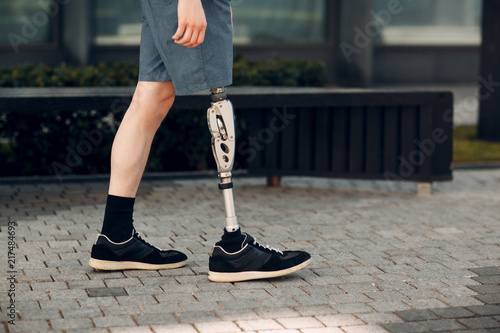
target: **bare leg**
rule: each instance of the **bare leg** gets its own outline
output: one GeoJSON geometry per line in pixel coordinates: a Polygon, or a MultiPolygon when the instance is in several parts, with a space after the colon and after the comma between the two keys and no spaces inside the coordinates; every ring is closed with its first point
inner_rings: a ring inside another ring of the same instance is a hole
{"type": "Polygon", "coordinates": [[[113,143],[111,158],[111,177],[110,181],[109,194],[117,196],[132,198],[136,196],[137,190],[145,168],[154,136],[157,130],[174,102],[175,92],[172,82],[147,82],[139,81],[131,103],[122,121],[113,143]]]}

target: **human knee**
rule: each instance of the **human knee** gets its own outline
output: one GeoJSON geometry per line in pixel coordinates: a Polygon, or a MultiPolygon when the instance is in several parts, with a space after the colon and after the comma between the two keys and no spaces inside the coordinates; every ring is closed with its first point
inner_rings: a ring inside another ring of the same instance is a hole
{"type": "Polygon", "coordinates": [[[139,82],[135,92],[128,112],[133,112],[140,116],[145,121],[154,125],[159,125],[165,117],[173,104],[175,97],[175,90],[170,82],[139,82]]]}

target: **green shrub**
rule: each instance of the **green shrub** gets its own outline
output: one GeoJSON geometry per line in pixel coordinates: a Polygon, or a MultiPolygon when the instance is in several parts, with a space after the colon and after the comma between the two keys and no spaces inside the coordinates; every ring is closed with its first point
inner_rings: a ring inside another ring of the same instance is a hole
{"type": "MultiPolygon", "coordinates": [[[[123,112],[118,113],[107,110],[79,110],[71,111],[16,113],[0,113],[0,158],[3,162],[0,166],[0,176],[88,174],[109,172],[109,157],[114,134],[119,125],[123,112]],[[89,133],[95,133],[94,143],[89,140],[89,133]]],[[[210,135],[206,122],[206,110],[174,110],[167,118],[160,128],[155,138],[146,170],[152,172],[190,170],[202,170],[215,167],[210,146],[210,135]]],[[[132,86],[136,84],[138,73],[138,66],[133,63],[102,64],[79,67],[62,64],[54,68],[43,64],[34,65],[30,64],[7,69],[0,69],[0,87],[63,87],[86,86],[132,86]]],[[[242,57],[235,57],[233,75],[234,85],[279,86],[321,86],[325,84],[324,66],[320,63],[306,60],[293,60],[278,58],[260,62],[248,60],[242,57]]],[[[240,138],[244,135],[244,120],[237,119],[238,134],[240,138]]],[[[241,168],[246,166],[243,157],[236,157],[241,168]]]]}

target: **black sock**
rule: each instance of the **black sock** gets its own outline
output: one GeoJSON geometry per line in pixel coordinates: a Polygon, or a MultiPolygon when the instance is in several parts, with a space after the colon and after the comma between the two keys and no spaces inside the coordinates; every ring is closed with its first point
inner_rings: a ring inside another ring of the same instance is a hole
{"type": "Polygon", "coordinates": [[[132,217],[135,198],[131,198],[108,195],[106,205],[103,225],[101,233],[107,236],[111,241],[119,243],[127,240],[132,236],[133,228],[133,221],[132,217]]]}
{"type": "Polygon", "coordinates": [[[239,251],[241,249],[241,245],[244,239],[245,239],[245,235],[241,235],[241,230],[239,227],[237,231],[232,232],[228,232],[224,227],[224,234],[222,237],[221,241],[220,241],[215,245],[217,245],[221,246],[224,250],[230,253],[239,251]]]}

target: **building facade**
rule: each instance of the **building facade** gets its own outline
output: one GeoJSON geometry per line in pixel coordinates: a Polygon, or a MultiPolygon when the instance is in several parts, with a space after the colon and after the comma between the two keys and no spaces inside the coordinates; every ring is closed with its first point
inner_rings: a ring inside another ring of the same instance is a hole
{"type": "MultiPolygon", "coordinates": [[[[320,60],[326,64],[328,77],[331,83],[343,86],[358,86],[474,82],[479,72],[482,9],[481,0],[297,0],[232,0],[234,15],[234,34],[235,54],[241,54],[252,59],[266,59],[276,56],[320,60]]],[[[138,61],[142,15],[139,0],[1,0],[0,5],[0,67],[8,67],[28,62],[35,63],[42,62],[53,65],[63,62],[78,64],[123,61],[138,61]]]]}

